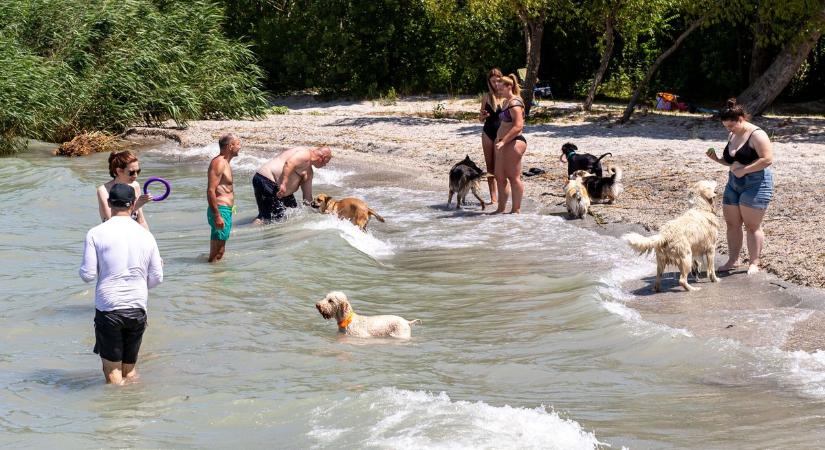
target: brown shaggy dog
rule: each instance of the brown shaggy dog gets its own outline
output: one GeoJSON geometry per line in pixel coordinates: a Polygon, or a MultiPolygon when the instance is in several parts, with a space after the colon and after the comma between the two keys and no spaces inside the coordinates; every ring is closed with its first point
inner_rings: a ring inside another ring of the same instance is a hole
{"type": "Polygon", "coordinates": [[[622,237],[633,248],[642,254],[655,250],[657,263],[657,272],[653,291],[660,292],[662,274],[667,265],[676,265],[680,272],[679,283],[685,290],[690,291],[700,289],[688,284],[687,277],[693,266],[693,261],[704,256],[706,260],[708,277],[711,282],[719,282],[715,272],[714,260],[719,224],[714,205],[716,181],[699,181],[690,190],[689,202],[692,206],[689,210],[679,217],[664,224],[657,235],[645,237],[633,232],[622,237]]]}
{"type": "Polygon", "coordinates": [[[335,200],[323,193],[316,196],[312,201],[311,206],[318,209],[323,213],[333,214],[342,219],[346,219],[365,231],[371,215],[382,222],[386,221],[374,211],[368,207],[364,201],[359,199],[350,197],[339,200],[335,200]]]}
{"type": "Polygon", "coordinates": [[[324,319],[336,318],[340,332],[354,337],[386,337],[411,338],[411,325],[421,323],[418,319],[409,321],[395,315],[365,316],[355,314],[345,294],[337,291],[327,293],[325,298],[317,302],[315,306],[324,319]]]}
{"type": "Polygon", "coordinates": [[[565,202],[569,215],[574,218],[582,218],[587,215],[590,204],[590,198],[587,190],[584,184],[586,178],[595,176],[583,170],[578,170],[573,172],[564,187],[565,195],[565,202]]]}

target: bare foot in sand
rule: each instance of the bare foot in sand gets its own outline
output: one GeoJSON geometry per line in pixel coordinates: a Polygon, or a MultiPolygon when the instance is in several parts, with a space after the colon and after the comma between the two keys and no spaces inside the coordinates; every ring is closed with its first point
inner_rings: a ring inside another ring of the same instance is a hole
{"type": "Polygon", "coordinates": [[[751,275],[756,273],[759,272],[759,267],[755,264],[750,264],[748,269],[747,272],[748,275],[751,275]]]}
{"type": "Polygon", "coordinates": [[[738,261],[730,261],[730,260],[727,262],[718,268],[717,267],[717,272],[725,272],[730,271],[734,269],[738,266],[738,261]]]}
{"type": "Polygon", "coordinates": [[[520,210],[512,210],[508,213],[511,214],[520,214],[520,210]]]}

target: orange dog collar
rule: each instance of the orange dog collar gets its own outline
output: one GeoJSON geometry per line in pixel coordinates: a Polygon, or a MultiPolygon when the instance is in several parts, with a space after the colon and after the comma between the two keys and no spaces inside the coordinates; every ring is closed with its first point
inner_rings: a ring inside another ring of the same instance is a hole
{"type": "Polygon", "coordinates": [[[341,328],[346,328],[351,322],[353,318],[354,314],[353,312],[350,312],[344,320],[340,322],[338,322],[338,326],[341,328]]]}

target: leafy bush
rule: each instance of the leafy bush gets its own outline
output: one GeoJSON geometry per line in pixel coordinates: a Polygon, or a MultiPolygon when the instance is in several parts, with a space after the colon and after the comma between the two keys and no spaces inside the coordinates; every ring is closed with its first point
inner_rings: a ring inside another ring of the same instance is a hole
{"type": "Polygon", "coordinates": [[[282,115],[288,114],[289,112],[289,108],[285,106],[273,106],[268,110],[269,114],[282,115]]]}
{"type": "Polygon", "coordinates": [[[10,153],[22,148],[19,136],[59,142],[68,140],[84,131],[99,130],[118,133],[135,123],[157,124],[170,119],[181,125],[192,119],[258,117],[265,113],[267,104],[260,84],[263,76],[251,51],[243,44],[226,38],[221,31],[222,10],[210,1],[196,0],[178,2],[141,0],[108,1],[104,0],[4,0],[0,5],[0,63],[4,68],[0,78],[0,153],[10,153]]]}

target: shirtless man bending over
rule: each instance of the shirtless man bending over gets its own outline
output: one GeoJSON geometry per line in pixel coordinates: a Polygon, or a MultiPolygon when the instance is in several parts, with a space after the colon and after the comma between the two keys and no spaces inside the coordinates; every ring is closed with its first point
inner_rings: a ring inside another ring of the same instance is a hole
{"type": "Polygon", "coordinates": [[[210,162],[208,173],[207,199],[208,203],[207,218],[211,228],[209,263],[218,261],[223,257],[226,242],[229,238],[232,226],[232,216],[234,205],[234,191],[232,170],[230,164],[231,159],[239,154],[241,144],[240,139],[229,133],[220,138],[219,143],[220,153],[210,162]]]}
{"type": "Polygon", "coordinates": [[[268,223],[274,220],[279,221],[283,219],[287,207],[294,208],[298,206],[294,194],[300,186],[302,191],[304,203],[312,202],[312,189],[313,167],[318,168],[324,167],[332,157],[332,152],[330,148],[326,147],[306,148],[300,147],[286,150],[260,167],[254,176],[252,182],[259,213],[255,223],[268,223]]]}

